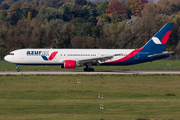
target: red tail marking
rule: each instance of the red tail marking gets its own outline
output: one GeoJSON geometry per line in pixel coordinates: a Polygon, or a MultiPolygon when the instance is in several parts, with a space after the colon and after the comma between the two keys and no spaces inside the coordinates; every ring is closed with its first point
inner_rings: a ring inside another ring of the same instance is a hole
{"type": "Polygon", "coordinates": [[[166,44],[168,40],[169,36],[171,32],[171,30],[167,32],[164,36],[161,41],[163,43],[161,44],[166,44]]]}

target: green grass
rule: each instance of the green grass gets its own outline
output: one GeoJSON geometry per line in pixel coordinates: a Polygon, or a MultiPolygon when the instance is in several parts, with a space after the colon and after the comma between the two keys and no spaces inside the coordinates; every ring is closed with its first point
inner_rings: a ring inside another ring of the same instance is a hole
{"type": "MultiPolygon", "coordinates": [[[[129,70],[180,70],[180,61],[178,60],[156,60],[158,61],[149,62],[140,64],[125,66],[92,66],[94,67],[96,71],[112,71],[129,70]]],[[[58,70],[62,71],[67,70],[69,71],[69,69],[61,69],[60,66],[22,66],[24,65],[20,66],[21,71],[33,71],[50,70],[48,71],[58,70]]],[[[16,68],[15,64],[12,64],[5,61],[0,61],[0,71],[16,71],[16,68]]],[[[70,69],[73,70],[83,71],[83,68],[85,67],[77,67],[76,69],[70,69]]]]}
{"type": "Polygon", "coordinates": [[[47,120],[51,119],[70,120],[116,120],[123,119],[134,120],[140,118],[150,119],[155,120],[165,120],[180,119],[180,76],[178,75],[0,75],[0,119],[12,119],[16,120],[25,119],[31,120],[32,119],[43,119],[47,120]],[[105,106],[103,110],[99,109],[101,103],[105,106]],[[104,99],[103,100],[98,98],[99,94],[103,95],[104,99]],[[81,84],[77,84],[77,79],[81,80],[81,84]],[[173,95],[175,96],[168,96],[173,95]]]}

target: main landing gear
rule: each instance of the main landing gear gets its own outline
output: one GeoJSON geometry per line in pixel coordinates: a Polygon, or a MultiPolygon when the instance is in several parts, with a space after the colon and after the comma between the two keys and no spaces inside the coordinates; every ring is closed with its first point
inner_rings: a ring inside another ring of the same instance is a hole
{"type": "Polygon", "coordinates": [[[86,63],[86,68],[84,68],[84,71],[91,72],[89,71],[94,71],[94,68],[90,68],[93,66],[91,65],[93,64],[89,63],[87,65],[86,63]]]}
{"type": "Polygon", "coordinates": [[[94,71],[94,68],[84,68],[84,71],[89,71],[87,72],[91,71],[94,71]]]}
{"type": "Polygon", "coordinates": [[[20,65],[16,65],[17,71],[18,72],[20,72],[20,68],[19,70],[20,65]]]}

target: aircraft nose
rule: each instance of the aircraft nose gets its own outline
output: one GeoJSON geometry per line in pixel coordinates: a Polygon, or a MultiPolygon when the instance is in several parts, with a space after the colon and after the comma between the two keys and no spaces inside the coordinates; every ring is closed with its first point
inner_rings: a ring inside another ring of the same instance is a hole
{"type": "Polygon", "coordinates": [[[7,54],[4,58],[5,61],[7,61],[7,54]]]}
{"type": "Polygon", "coordinates": [[[4,60],[10,62],[10,56],[6,55],[4,58],[4,60]]]}

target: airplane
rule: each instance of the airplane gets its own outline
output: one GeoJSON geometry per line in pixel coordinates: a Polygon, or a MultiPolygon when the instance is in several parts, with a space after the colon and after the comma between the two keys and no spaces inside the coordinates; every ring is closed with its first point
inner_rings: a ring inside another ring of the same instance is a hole
{"type": "Polygon", "coordinates": [[[21,71],[19,70],[20,65],[58,65],[62,67],[60,68],[72,69],[76,67],[85,66],[84,71],[94,71],[93,65],[102,65],[113,66],[130,65],[137,64],[152,61],[169,57],[171,53],[173,53],[174,52],[163,51],[167,42],[174,24],[175,23],[166,23],[146,44],[142,47],[138,49],[21,49],[15,50],[11,52],[3,58],[8,62],[16,64],[17,72],[21,71]]]}

